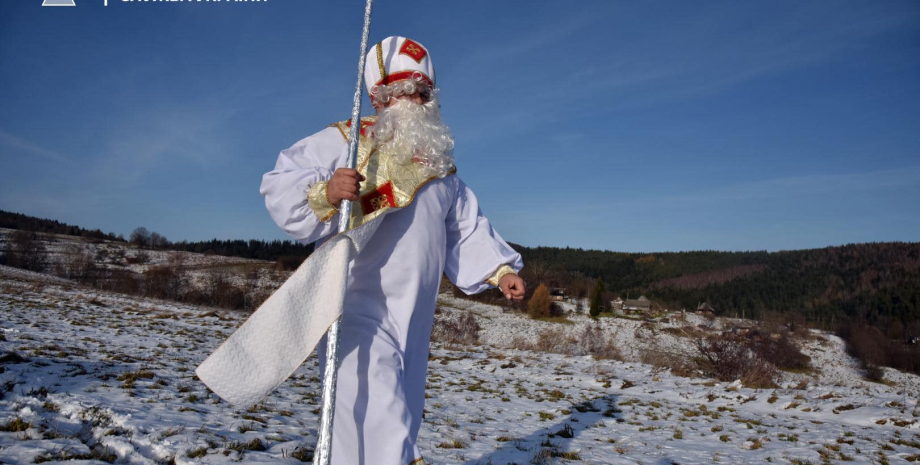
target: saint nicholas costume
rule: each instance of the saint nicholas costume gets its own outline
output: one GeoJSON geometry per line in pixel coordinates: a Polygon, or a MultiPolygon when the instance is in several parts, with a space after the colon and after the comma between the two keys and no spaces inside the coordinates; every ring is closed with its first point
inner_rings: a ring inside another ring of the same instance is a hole
{"type": "MultiPolygon", "coordinates": [[[[399,163],[376,145],[368,133],[376,118],[362,118],[356,168],[365,178],[352,209],[352,229],[346,234],[335,234],[339,215],[326,196],[326,186],[336,169],[346,167],[350,120],[334,124],[280,152],[274,169],[264,175],[260,190],[272,219],[290,236],[301,243],[317,242],[317,250],[301,267],[313,267],[317,278],[299,283],[284,283],[291,295],[312,299],[327,290],[323,288],[302,289],[326,279],[321,262],[342,235],[352,238],[341,304],[339,361],[331,460],[334,465],[403,465],[424,463],[415,442],[422,422],[430,333],[442,273],[468,295],[497,286],[502,275],[517,272],[524,266],[520,256],[494,230],[481,212],[475,193],[452,171],[444,177],[429,174],[419,163],[399,163]]],[[[406,79],[426,80],[433,88],[435,76],[430,56],[422,44],[403,37],[390,37],[375,46],[368,55],[364,78],[368,89],[406,79]]],[[[263,338],[241,334],[234,343],[228,339],[198,370],[199,376],[221,397],[234,398],[232,383],[247,382],[229,378],[243,376],[265,363],[271,354],[256,354],[271,327],[280,320],[260,325],[263,338]],[[228,376],[228,361],[247,369],[228,376]]],[[[289,297],[281,303],[274,295],[264,305],[277,307],[264,311],[286,315],[283,326],[304,324],[311,340],[289,364],[275,371],[285,378],[296,360],[313,349],[328,320],[289,314],[300,312],[298,297],[289,297]],[[320,333],[312,327],[323,323],[320,333]]],[[[306,313],[321,313],[325,304],[312,301],[306,313]]],[[[318,343],[322,362],[326,345],[324,339],[318,343]]],[[[240,401],[255,401],[256,395],[237,396],[240,401]]],[[[262,307],[250,319],[256,319],[262,307]]]]}

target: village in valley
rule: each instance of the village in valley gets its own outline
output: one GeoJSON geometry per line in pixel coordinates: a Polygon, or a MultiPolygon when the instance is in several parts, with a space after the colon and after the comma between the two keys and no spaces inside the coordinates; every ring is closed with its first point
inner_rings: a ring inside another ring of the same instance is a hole
{"type": "MultiPolygon", "coordinates": [[[[687,312],[687,308],[671,309],[663,307],[642,295],[635,299],[623,299],[618,297],[608,303],[610,311],[616,315],[639,317],[647,319],[655,319],[667,316],[673,316],[684,317],[687,312]]],[[[553,288],[550,292],[553,302],[574,303],[576,311],[582,312],[586,309],[587,302],[566,296],[566,288],[553,288]]],[[[692,313],[706,317],[715,317],[715,309],[708,303],[702,301],[692,313]]]]}
{"type": "MultiPolygon", "coordinates": [[[[625,299],[618,297],[608,302],[606,307],[608,316],[637,319],[649,322],[659,322],[674,319],[681,321],[686,321],[688,313],[703,319],[711,324],[715,321],[716,315],[715,308],[707,302],[700,302],[695,309],[689,311],[685,308],[673,309],[667,308],[649,299],[645,295],[641,295],[636,299],[625,299]]],[[[566,288],[551,288],[550,293],[552,301],[560,305],[569,312],[586,314],[589,303],[588,299],[579,299],[566,295],[566,288]]],[[[739,334],[745,334],[756,325],[755,321],[746,319],[742,310],[741,315],[736,314],[734,318],[722,318],[729,326],[727,330],[739,334]]],[[[909,342],[912,346],[916,342],[916,338],[912,338],[909,342]]]]}

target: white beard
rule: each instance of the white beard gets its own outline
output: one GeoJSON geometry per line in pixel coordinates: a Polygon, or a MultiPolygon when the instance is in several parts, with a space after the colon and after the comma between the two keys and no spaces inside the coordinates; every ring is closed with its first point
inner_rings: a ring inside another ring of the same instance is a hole
{"type": "Polygon", "coordinates": [[[394,157],[398,163],[407,165],[414,162],[422,165],[426,175],[435,175],[442,178],[454,169],[454,160],[453,156],[454,140],[449,128],[442,122],[437,98],[433,97],[429,102],[421,105],[408,100],[399,100],[391,106],[380,110],[377,121],[369,132],[381,150],[394,157]]]}

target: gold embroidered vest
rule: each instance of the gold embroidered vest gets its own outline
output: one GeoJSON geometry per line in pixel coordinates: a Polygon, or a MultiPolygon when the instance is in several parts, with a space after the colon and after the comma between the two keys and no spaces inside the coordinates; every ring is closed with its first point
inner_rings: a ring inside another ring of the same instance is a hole
{"type": "MultiPolygon", "coordinates": [[[[361,118],[360,134],[355,169],[366,178],[361,184],[359,192],[359,200],[352,204],[350,229],[366,224],[394,208],[402,208],[411,204],[417,193],[423,186],[438,177],[425,173],[422,166],[417,163],[400,163],[387,154],[380,151],[371,138],[367,136],[366,130],[376,122],[376,116],[361,118]]],[[[322,221],[327,221],[338,211],[330,205],[326,196],[326,182],[315,184],[308,196],[309,203],[322,221]]],[[[330,125],[338,128],[344,138],[348,141],[351,120],[347,120],[330,125]]],[[[448,175],[456,173],[455,167],[448,175]]]]}

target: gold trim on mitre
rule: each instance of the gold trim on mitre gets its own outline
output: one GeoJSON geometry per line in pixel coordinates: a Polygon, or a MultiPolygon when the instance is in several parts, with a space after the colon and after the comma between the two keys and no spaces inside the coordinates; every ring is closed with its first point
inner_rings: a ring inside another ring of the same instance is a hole
{"type": "MultiPolygon", "coordinates": [[[[376,46],[376,54],[377,62],[380,74],[379,80],[385,79],[387,76],[383,55],[382,42],[378,42],[376,46]]],[[[370,92],[370,89],[367,90],[370,92]]]]}

